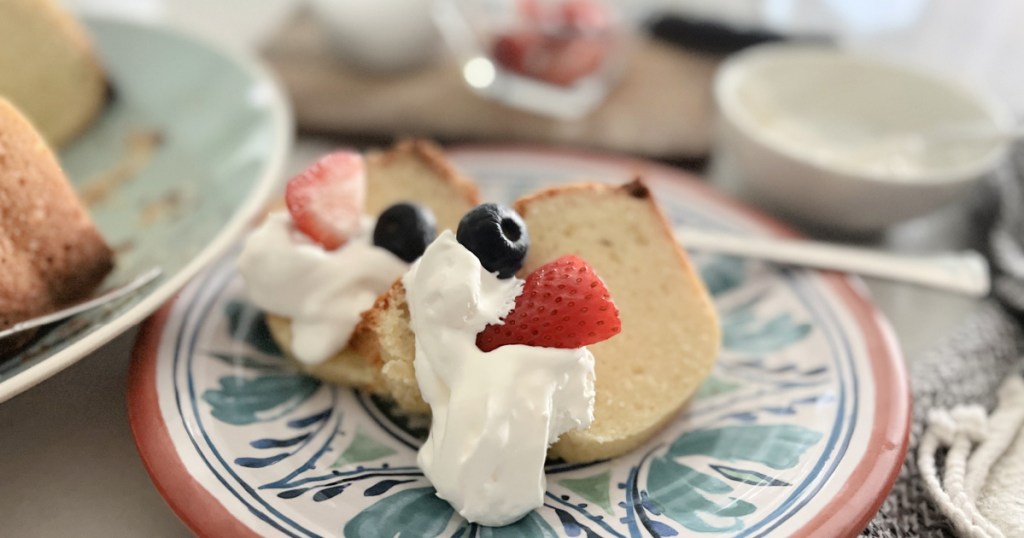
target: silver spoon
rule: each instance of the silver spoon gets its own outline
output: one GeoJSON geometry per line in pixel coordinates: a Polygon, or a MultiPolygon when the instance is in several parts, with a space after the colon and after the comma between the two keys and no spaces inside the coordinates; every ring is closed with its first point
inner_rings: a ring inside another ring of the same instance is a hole
{"type": "Polygon", "coordinates": [[[739,256],[787,264],[848,272],[931,287],[974,297],[982,297],[988,294],[991,286],[988,264],[984,257],[974,251],[951,252],[929,255],[896,254],[865,248],[838,245],[816,241],[741,236],[729,233],[688,228],[676,229],[676,236],[687,249],[739,256]]]}
{"type": "Polygon", "coordinates": [[[17,334],[62,320],[111,302],[134,292],[160,276],[163,271],[159,268],[151,268],[124,285],[113,288],[93,298],[66,308],[40,316],[19,322],[6,329],[0,331],[0,340],[4,339],[17,334]]]}

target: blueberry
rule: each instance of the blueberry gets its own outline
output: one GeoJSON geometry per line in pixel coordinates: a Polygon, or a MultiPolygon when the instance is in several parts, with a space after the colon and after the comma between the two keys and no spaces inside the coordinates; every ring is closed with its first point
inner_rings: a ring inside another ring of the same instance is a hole
{"type": "Polygon", "coordinates": [[[421,256],[427,247],[434,239],[436,235],[436,220],[429,208],[411,203],[402,202],[393,205],[384,210],[378,217],[373,235],[373,245],[386,249],[405,261],[411,263],[421,256]]]}
{"type": "Polygon", "coordinates": [[[526,226],[520,215],[510,208],[495,203],[486,203],[478,206],[467,213],[460,221],[456,235],[458,242],[476,255],[485,269],[490,272],[497,272],[497,276],[503,279],[510,278],[521,268],[529,246],[529,239],[526,226]]]}

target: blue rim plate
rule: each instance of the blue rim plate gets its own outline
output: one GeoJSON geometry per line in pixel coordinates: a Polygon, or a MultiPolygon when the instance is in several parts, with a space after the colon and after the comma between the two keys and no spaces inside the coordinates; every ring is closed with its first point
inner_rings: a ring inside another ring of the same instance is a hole
{"type": "Polygon", "coordinates": [[[291,113],[283,92],[263,68],[254,61],[211,46],[173,30],[113,20],[90,19],[85,21],[114,90],[114,96],[88,130],[60,152],[61,163],[78,190],[98,192],[89,205],[90,214],[117,253],[117,267],[108,282],[119,283],[155,265],[164,269],[161,278],[136,294],[58,325],[15,356],[0,363],[0,403],[64,369],[151,314],[203,268],[229,248],[267,200],[282,171],[293,137],[291,113]],[[102,182],[108,189],[93,189],[102,182]]]}
{"type": "MultiPolygon", "coordinates": [[[[909,428],[910,394],[900,353],[884,319],[859,291],[859,281],[832,273],[788,269],[735,258],[697,254],[693,257],[715,299],[723,325],[723,350],[714,371],[681,414],[645,445],[619,458],[585,465],[548,464],[546,505],[512,526],[495,529],[466,524],[434,491],[415,465],[415,451],[425,432],[424,419],[396,414],[388,402],[311,379],[289,367],[269,336],[259,311],[245,302],[233,252],[228,253],[148,321],[138,342],[129,381],[129,417],[141,456],[158,489],[181,518],[199,535],[366,536],[719,536],[837,536],[857,534],[878,509],[903,461],[909,428]]],[[[755,234],[791,234],[673,169],[642,161],[553,150],[475,147],[453,152],[454,162],[479,183],[486,199],[509,201],[541,186],[582,178],[620,183],[641,172],[675,225],[691,225],[755,234]]]]}

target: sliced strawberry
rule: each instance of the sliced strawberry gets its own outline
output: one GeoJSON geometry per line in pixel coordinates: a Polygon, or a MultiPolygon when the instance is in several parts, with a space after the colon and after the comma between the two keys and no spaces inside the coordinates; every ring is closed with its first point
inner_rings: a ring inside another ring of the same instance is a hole
{"type": "Polygon", "coordinates": [[[611,15],[606,6],[595,0],[565,0],[559,3],[543,4],[537,0],[520,0],[517,11],[527,24],[521,28],[500,35],[494,42],[492,52],[497,63],[509,71],[555,85],[570,86],[580,79],[597,71],[605,60],[609,47],[607,31],[611,25],[611,15]]]}
{"type": "Polygon", "coordinates": [[[477,335],[476,344],[480,350],[489,351],[505,345],[513,344],[557,348],[577,348],[607,340],[622,330],[617,309],[605,285],[588,263],[574,255],[566,255],[537,269],[526,278],[522,293],[517,297],[515,306],[500,325],[490,325],[477,335]]]}
{"type": "Polygon", "coordinates": [[[493,55],[498,64],[507,69],[524,75],[531,76],[528,70],[528,64],[535,63],[536,59],[529,59],[529,55],[534,55],[541,50],[543,38],[540,33],[531,31],[517,31],[500,36],[495,42],[493,48],[493,55]]]}
{"type": "Polygon", "coordinates": [[[365,201],[366,192],[365,169],[362,157],[356,152],[339,151],[326,155],[287,183],[285,198],[287,207],[297,229],[328,250],[333,250],[344,244],[357,230],[365,201]]]}
{"type": "Polygon", "coordinates": [[[571,37],[549,36],[535,30],[519,30],[499,37],[495,42],[493,49],[494,59],[504,68],[522,75],[558,85],[570,85],[579,79],[596,71],[604,60],[607,46],[601,39],[592,37],[571,37]]]}

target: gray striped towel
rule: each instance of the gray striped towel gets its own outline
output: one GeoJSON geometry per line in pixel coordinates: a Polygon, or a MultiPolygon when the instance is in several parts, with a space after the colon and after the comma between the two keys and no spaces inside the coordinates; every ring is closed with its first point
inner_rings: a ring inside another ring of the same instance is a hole
{"type": "Polygon", "coordinates": [[[871,537],[956,536],[953,527],[927,493],[917,463],[917,450],[930,410],[945,409],[964,404],[979,404],[990,410],[995,406],[997,389],[1008,376],[1021,374],[1024,363],[1020,357],[1024,349],[1024,332],[1021,324],[1024,319],[1024,146],[1018,147],[1010,164],[993,178],[990,187],[994,194],[980,208],[977,221],[981,223],[994,206],[999,208],[998,217],[989,229],[987,253],[996,271],[993,296],[985,301],[959,328],[924,356],[908,365],[914,402],[910,448],[896,483],[878,513],[861,535],[871,537]]]}

